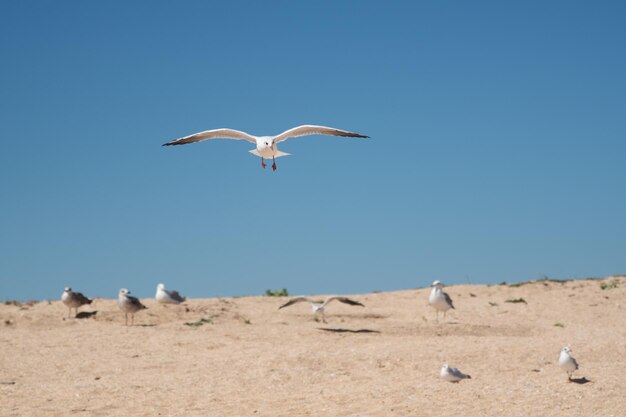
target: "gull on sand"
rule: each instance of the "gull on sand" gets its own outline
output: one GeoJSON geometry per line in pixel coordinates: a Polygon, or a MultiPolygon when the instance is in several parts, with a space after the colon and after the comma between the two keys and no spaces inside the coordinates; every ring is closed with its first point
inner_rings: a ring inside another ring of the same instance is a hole
{"type": "Polygon", "coordinates": [[[179,304],[186,301],[186,297],[181,296],[177,291],[165,289],[165,285],[161,282],[157,287],[155,298],[157,302],[164,304],[179,304]]]}
{"type": "Polygon", "coordinates": [[[440,377],[445,380],[450,382],[457,383],[464,379],[471,379],[470,375],[465,374],[458,369],[453,367],[449,367],[447,363],[444,363],[440,371],[440,377]]]}
{"type": "Polygon", "coordinates": [[[68,315],[68,319],[71,315],[71,311],[73,307],[76,311],[75,317],[78,314],[78,308],[82,306],[82,305],[91,304],[93,300],[89,299],[79,292],[73,292],[70,287],[66,287],[61,297],[62,302],[69,308],[68,315]]]}
{"type": "Polygon", "coordinates": [[[181,145],[191,143],[203,141],[209,139],[224,139],[245,140],[255,145],[255,149],[248,151],[257,156],[261,157],[262,167],[266,168],[265,159],[272,158],[272,170],[276,170],[275,158],[288,155],[290,154],[279,151],[277,145],[282,142],[290,138],[312,135],[324,135],[363,138],[369,138],[367,136],[351,132],[330,127],[311,125],[303,125],[288,130],[276,136],[254,136],[244,132],[228,128],[223,128],[210,130],[197,133],[167,142],[161,146],[181,145]]]}
{"type": "Polygon", "coordinates": [[[134,323],[134,314],[139,311],[148,308],[142,304],[138,298],[129,295],[130,291],[124,288],[119,290],[118,301],[118,305],[120,309],[124,312],[125,316],[125,325],[128,325],[128,315],[131,314],[131,325],[135,324],[134,323]]]}
{"type": "Polygon", "coordinates": [[[572,381],[572,376],[574,371],[578,370],[579,366],[575,358],[571,356],[571,351],[568,346],[564,346],[560,353],[559,360],[559,365],[562,369],[566,371],[568,378],[568,382],[572,381]]]}
{"type": "Polygon", "coordinates": [[[286,303],[280,306],[279,309],[287,307],[300,302],[307,302],[311,304],[312,311],[314,314],[321,313],[323,322],[326,323],[325,318],[325,309],[328,304],[333,301],[338,301],[349,305],[365,307],[362,303],[345,297],[339,296],[334,296],[332,297],[328,297],[324,302],[320,301],[315,301],[307,297],[297,297],[290,300],[286,303]]]}
{"type": "Polygon", "coordinates": [[[446,311],[454,307],[452,300],[448,294],[442,290],[444,285],[439,281],[437,280],[431,284],[432,289],[429,296],[429,304],[435,308],[437,312],[437,323],[438,321],[438,315],[439,311],[443,311],[445,320],[445,315],[446,311]]]}

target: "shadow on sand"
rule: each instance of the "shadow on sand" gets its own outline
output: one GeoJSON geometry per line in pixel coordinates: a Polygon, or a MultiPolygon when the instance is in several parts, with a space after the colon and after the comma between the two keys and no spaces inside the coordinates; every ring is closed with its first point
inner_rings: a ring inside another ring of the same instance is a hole
{"type": "Polygon", "coordinates": [[[76,315],[75,318],[80,319],[85,319],[93,317],[97,314],[98,311],[87,312],[85,311],[83,312],[81,312],[76,315]]]}
{"type": "Polygon", "coordinates": [[[571,382],[578,384],[585,384],[591,382],[593,382],[585,377],[581,377],[583,378],[574,378],[570,379],[570,383],[571,382]]]}
{"type": "Polygon", "coordinates": [[[356,330],[340,328],[318,328],[318,331],[319,330],[336,333],[381,333],[381,332],[377,330],[365,329],[360,329],[356,330]]]}

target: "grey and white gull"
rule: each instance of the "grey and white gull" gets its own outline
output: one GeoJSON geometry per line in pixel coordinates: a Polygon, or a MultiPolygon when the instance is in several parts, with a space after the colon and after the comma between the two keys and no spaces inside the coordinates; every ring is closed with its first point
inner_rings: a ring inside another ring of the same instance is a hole
{"type": "Polygon", "coordinates": [[[436,309],[437,315],[437,323],[438,321],[438,315],[441,310],[444,314],[444,319],[447,310],[455,308],[453,304],[452,300],[448,294],[442,290],[444,285],[439,280],[435,280],[431,285],[432,289],[429,296],[429,304],[436,309]]]}
{"type": "Polygon", "coordinates": [[[457,383],[464,379],[471,379],[471,376],[463,373],[457,368],[451,367],[446,363],[444,363],[440,371],[440,378],[450,382],[457,383]]]}
{"type": "Polygon", "coordinates": [[[290,154],[278,150],[278,144],[290,138],[313,135],[323,135],[362,138],[369,138],[367,136],[352,132],[335,128],[315,125],[303,125],[287,130],[275,136],[254,136],[242,131],[226,128],[215,129],[201,132],[170,141],[161,146],[167,146],[180,145],[203,141],[209,139],[222,139],[245,140],[255,145],[255,149],[248,151],[261,158],[262,167],[266,168],[265,159],[272,158],[272,169],[275,171],[277,167],[274,159],[290,154]]]}
{"type": "Polygon", "coordinates": [[[71,316],[71,311],[73,307],[75,310],[75,316],[79,315],[78,314],[78,308],[84,305],[91,304],[93,300],[88,298],[79,292],[74,292],[70,287],[66,287],[61,297],[63,304],[67,306],[69,310],[68,313],[68,318],[72,317],[71,316]]]}
{"type": "Polygon", "coordinates": [[[143,305],[139,299],[130,295],[130,291],[125,288],[121,288],[119,292],[118,297],[118,305],[120,309],[125,315],[125,325],[128,325],[128,316],[130,313],[131,319],[131,325],[135,324],[134,323],[134,314],[139,311],[148,308],[144,305],[143,305]]]}
{"type": "Polygon", "coordinates": [[[313,314],[320,313],[322,316],[322,321],[326,323],[325,317],[325,313],[326,307],[329,303],[333,301],[337,301],[343,303],[354,306],[359,306],[364,307],[364,305],[359,302],[346,297],[338,296],[327,297],[325,301],[315,301],[307,297],[297,297],[290,300],[286,303],[280,306],[279,309],[287,307],[300,302],[306,302],[310,303],[312,310],[313,314]]]}
{"type": "Polygon", "coordinates": [[[579,366],[576,360],[572,355],[572,351],[570,350],[568,346],[562,347],[559,357],[559,365],[562,369],[566,371],[568,378],[568,382],[571,382],[573,374],[577,369],[578,371],[579,366]]]}
{"type": "Polygon", "coordinates": [[[165,304],[179,304],[186,301],[186,297],[179,295],[178,291],[172,290],[167,290],[164,284],[160,283],[157,287],[155,298],[158,303],[165,304]]]}

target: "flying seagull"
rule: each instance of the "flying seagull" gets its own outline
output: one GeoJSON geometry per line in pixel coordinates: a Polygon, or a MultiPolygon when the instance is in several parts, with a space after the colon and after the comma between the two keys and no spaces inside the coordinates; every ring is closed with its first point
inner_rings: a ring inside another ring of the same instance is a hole
{"type": "Polygon", "coordinates": [[[457,383],[464,379],[471,379],[471,376],[463,373],[458,369],[453,367],[449,367],[447,363],[444,363],[440,371],[440,377],[445,380],[451,382],[457,383]]]}
{"type": "Polygon", "coordinates": [[[181,296],[177,291],[165,289],[165,285],[161,283],[157,286],[156,296],[155,297],[157,302],[164,304],[179,304],[186,301],[186,297],[181,296]]]}
{"type": "Polygon", "coordinates": [[[272,170],[276,170],[275,158],[288,155],[290,154],[279,151],[277,145],[282,142],[290,138],[311,135],[324,135],[363,138],[368,138],[369,136],[329,127],[310,125],[303,125],[288,130],[276,136],[254,136],[242,131],[226,128],[215,129],[197,133],[167,142],[161,146],[181,145],[190,143],[203,141],[209,139],[224,139],[245,140],[255,145],[256,149],[248,151],[257,156],[261,157],[262,167],[266,168],[265,159],[272,158],[272,170]]]}
{"type": "Polygon", "coordinates": [[[89,299],[79,292],[73,292],[70,287],[66,287],[61,297],[62,302],[69,308],[68,315],[70,319],[72,307],[76,310],[76,315],[78,315],[78,308],[82,306],[82,305],[91,304],[93,300],[89,299]]]}
{"type": "Polygon", "coordinates": [[[560,353],[559,360],[559,365],[562,369],[566,371],[568,376],[568,382],[571,382],[573,373],[579,368],[578,364],[575,358],[571,356],[571,351],[568,346],[564,346],[560,353]]]}
{"type": "Polygon", "coordinates": [[[438,321],[438,315],[439,311],[443,311],[445,320],[445,312],[451,308],[454,309],[454,306],[452,300],[448,294],[443,291],[443,285],[440,281],[436,280],[431,285],[432,289],[429,298],[429,304],[435,308],[437,312],[437,323],[438,321]]]}
{"type": "Polygon", "coordinates": [[[129,295],[130,291],[124,288],[119,290],[118,301],[118,305],[120,309],[124,312],[125,316],[125,325],[128,325],[128,314],[132,315],[131,316],[131,325],[135,324],[134,323],[134,314],[139,311],[148,308],[142,304],[138,298],[129,295]]]}
{"type": "Polygon", "coordinates": [[[335,300],[349,305],[365,307],[362,303],[345,297],[337,296],[332,297],[328,297],[324,302],[320,301],[314,301],[309,298],[305,297],[297,297],[292,299],[278,308],[281,309],[290,306],[299,302],[309,302],[311,305],[313,313],[321,313],[323,322],[326,323],[325,318],[325,307],[331,302],[335,300]]]}

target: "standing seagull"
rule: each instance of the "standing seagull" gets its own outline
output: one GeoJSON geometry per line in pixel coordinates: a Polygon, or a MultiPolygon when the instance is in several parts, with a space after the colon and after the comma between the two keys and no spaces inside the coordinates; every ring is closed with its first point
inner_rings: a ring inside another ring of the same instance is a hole
{"type": "Polygon", "coordinates": [[[579,367],[576,359],[571,356],[571,352],[568,346],[564,346],[560,353],[559,360],[559,366],[567,372],[568,378],[568,382],[571,382],[574,371],[578,370],[579,367]]]}
{"type": "Polygon", "coordinates": [[[313,314],[318,313],[318,312],[322,314],[322,321],[326,324],[325,315],[325,307],[332,301],[336,300],[349,305],[365,307],[362,303],[348,298],[346,297],[335,296],[327,298],[324,302],[318,301],[314,301],[306,297],[297,297],[292,299],[278,308],[281,309],[289,306],[299,302],[309,302],[311,305],[313,314]]]}
{"type": "Polygon", "coordinates": [[[226,128],[215,129],[197,133],[168,142],[161,146],[179,145],[203,141],[209,139],[224,139],[245,140],[255,145],[256,149],[248,151],[257,156],[261,157],[262,167],[267,167],[263,158],[273,158],[272,170],[276,170],[275,158],[290,155],[278,150],[277,144],[290,138],[311,135],[324,135],[350,137],[365,138],[370,137],[363,135],[330,127],[311,125],[303,125],[288,130],[276,136],[254,136],[242,131],[226,128]]]}
{"type": "Polygon", "coordinates": [[[118,305],[121,310],[125,313],[125,325],[128,325],[128,314],[131,314],[131,325],[135,324],[134,323],[134,314],[138,311],[148,308],[142,304],[138,298],[129,295],[131,292],[124,288],[119,290],[118,301],[118,305]]]}
{"type": "Polygon", "coordinates": [[[444,311],[444,320],[446,311],[450,309],[450,308],[454,309],[454,306],[452,300],[449,295],[442,290],[443,285],[440,281],[436,280],[431,285],[432,289],[429,298],[429,304],[435,308],[437,312],[437,323],[438,321],[438,315],[439,311],[444,311]]]}
{"type": "Polygon", "coordinates": [[[157,291],[155,297],[157,302],[164,304],[179,304],[186,301],[186,297],[181,296],[177,291],[165,289],[164,284],[160,283],[157,287],[157,291]]]}
{"type": "Polygon", "coordinates": [[[78,315],[78,308],[83,305],[91,304],[93,300],[89,299],[79,292],[73,292],[70,287],[66,287],[61,297],[62,302],[69,308],[68,314],[68,318],[70,318],[72,308],[75,308],[76,312],[75,316],[78,315]]]}
{"type": "Polygon", "coordinates": [[[471,376],[463,373],[458,369],[453,367],[449,367],[447,363],[444,363],[440,371],[440,377],[445,380],[450,382],[457,383],[464,379],[471,379],[471,376]]]}

